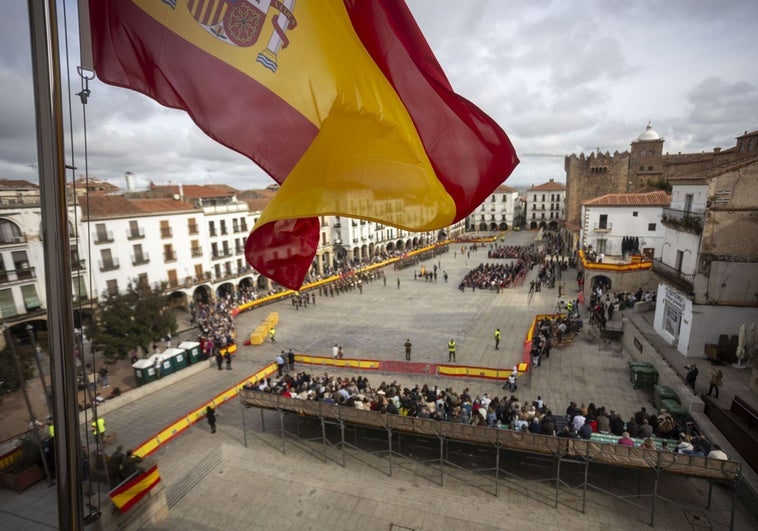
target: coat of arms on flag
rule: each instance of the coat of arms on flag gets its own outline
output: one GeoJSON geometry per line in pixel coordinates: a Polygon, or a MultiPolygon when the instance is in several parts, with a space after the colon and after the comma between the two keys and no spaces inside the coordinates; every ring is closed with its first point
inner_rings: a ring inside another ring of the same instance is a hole
{"type": "Polygon", "coordinates": [[[297,24],[292,11],[295,0],[285,0],[281,2],[277,0],[186,0],[188,9],[198,24],[215,37],[234,46],[245,47],[253,46],[261,35],[269,10],[274,10],[271,20],[272,30],[267,46],[257,55],[257,61],[274,73],[278,69],[277,56],[281,48],[286,48],[289,42],[285,32],[294,28],[297,24]]]}

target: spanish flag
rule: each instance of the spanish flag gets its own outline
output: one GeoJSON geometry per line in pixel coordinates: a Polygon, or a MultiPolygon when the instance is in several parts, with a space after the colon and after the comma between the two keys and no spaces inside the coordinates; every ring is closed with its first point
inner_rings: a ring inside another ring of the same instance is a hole
{"type": "Polygon", "coordinates": [[[89,0],[95,72],[101,81],[141,92],[169,107],[185,110],[202,130],[219,142],[249,157],[282,186],[246,240],[246,260],[258,271],[292,290],[300,287],[321,242],[319,216],[338,215],[364,219],[412,231],[437,230],[464,218],[509,176],[519,161],[504,131],[475,105],[455,93],[404,2],[395,0],[89,0]]]}
{"type": "Polygon", "coordinates": [[[110,498],[116,506],[122,513],[126,512],[153,489],[161,480],[157,465],[153,465],[150,469],[128,481],[122,484],[110,492],[110,498]]]}

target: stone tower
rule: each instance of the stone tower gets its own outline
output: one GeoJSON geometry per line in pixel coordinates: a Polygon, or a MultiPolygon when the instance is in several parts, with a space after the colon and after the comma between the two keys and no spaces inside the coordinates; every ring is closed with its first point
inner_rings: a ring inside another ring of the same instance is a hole
{"type": "Polygon", "coordinates": [[[609,153],[592,152],[587,157],[583,152],[578,156],[574,154],[565,157],[564,166],[566,173],[566,220],[570,223],[578,224],[581,213],[581,201],[610,193],[622,193],[626,191],[629,162],[629,152],[620,153],[616,151],[613,155],[609,153]]]}
{"type": "Polygon", "coordinates": [[[653,129],[649,122],[646,128],[631,144],[631,151],[629,159],[629,169],[627,187],[627,191],[632,191],[646,185],[650,181],[660,181],[663,177],[662,163],[664,139],[653,129]]]}

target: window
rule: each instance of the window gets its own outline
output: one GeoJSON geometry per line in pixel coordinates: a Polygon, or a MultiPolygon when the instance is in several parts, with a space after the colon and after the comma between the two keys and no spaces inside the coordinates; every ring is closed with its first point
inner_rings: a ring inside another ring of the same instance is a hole
{"type": "Polygon", "coordinates": [[[216,236],[215,222],[210,220],[208,225],[209,227],[209,234],[212,236],[216,236]]]}
{"type": "Polygon", "coordinates": [[[198,226],[195,218],[189,218],[188,221],[188,233],[192,235],[194,235],[198,233],[198,226]]]}
{"type": "Polygon", "coordinates": [[[160,226],[161,238],[168,238],[172,237],[172,233],[170,225],[168,220],[160,220],[160,226]]]}
{"type": "Polygon", "coordinates": [[[169,262],[174,261],[178,258],[176,258],[176,253],[173,249],[173,248],[172,244],[166,244],[163,246],[164,262],[169,262]]]}
{"type": "Polygon", "coordinates": [[[27,311],[35,311],[41,307],[41,303],[37,294],[36,288],[34,284],[21,286],[21,290],[24,301],[25,307],[27,311]]]}
{"type": "Polygon", "coordinates": [[[653,170],[653,166],[648,166],[648,171],[652,171],[653,170]]]}
{"type": "Polygon", "coordinates": [[[608,215],[606,214],[601,214],[599,217],[599,228],[604,229],[608,228],[608,215]]]}
{"type": "Polygon", "coordinates": [[[3,318],[15,317],[18,313],[13,296],[11,289],[2,289],[0,292],[0,312],[3,318]]]}
{"type": "Polygon", "coordinates": [[[675,265],[675,269],[678,274],[680,274],[682,269],[684,253],[682,250],[677,250],[676,253],[675,265]]]}
{"type": "Polygon", "coordinates": [[[633,211],[632,214],[633,217],[638,217],[638,211],[633,211]]]}
{"type": "Polygon", "coordinates": [[[667,302],[664,317],[664,329],[678,339],[679,335],[682,314],[681,310],[674,305],[667,302]]]}
{"type": "Polygon", "coordinates": [[[118,283],[118,281],[114,279],[115,280],[107,280],[106,284],[106,288],[107,294],[108,295],[112,297],[118,296],[119,292],[118,283]]]}
{"type": "Polygon", "coordinates": [[[692,205],[694,197],[694,194],[686,194],[685,197],[684,206],[683,210],[686,212],[691,212],[692,210],[692,205]]]}
{"type": "Polygon", "coordinates": [[[78,300],[87,300],[87,286],[86,281],[84,276],[79,275],[74,277],[74,289],[76,296],[78,300]]]}
{"type": "Polygon", "coordinates": [[[23,236],[18,226],[11,222],[7,220],[0,220],[0,243],[19,243],[24,241],[23,236]]]}
{"type": "Polygon", "coordinates": [[[644,171],[644,166],[640,166],[639,169],[639,171],[644,171]]]}
{"type": "Polygon", "coordinates": [[[648,226],[648,230],[651,231],[655,231],[656,229],[656,223],[649,223],[648,226]]]}

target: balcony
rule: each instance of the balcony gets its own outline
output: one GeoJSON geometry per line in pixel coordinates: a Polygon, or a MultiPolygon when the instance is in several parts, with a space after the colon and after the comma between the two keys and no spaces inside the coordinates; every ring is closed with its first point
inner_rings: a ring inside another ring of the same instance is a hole
{"type": "Polygon", "coordinates": [[[239,245],[241,246],[235,246],[235,253],[236,255],[240,255],[244,253],[244,246],[239,245]]]}
{"type": "Polygon", "coordinates": [[[176,251],[171,250],[173,251],[164,251],[163,256],[164,262],[173,262],[177,260],[177,258],[176,251]]]}
{"type": "Polygon", "coordinates": [[[199,232],[199,228],[197,224],[189,224],[188,227],[188,233],[191,235],[197,235],[199,232]]]}
{"type": "Polygon", "coordinates": [[[140,254],[131,256],[132,265],[134,266],[147,264],[150,260],[149,257],[149,253],[142,253],[140,254]]]}
{"type": "Polygon", "coordinates": [[[160,230],[161,238],[171,238],[172,236],[172,229],[169,227],[162,227],[160,230]]]}
{"type": "Polygon", "coordinates": [[[127,232],[127,240],[144,239],[145,236],[144,229],[144,228],[137,228],[134,230],[128,229],[127,232]]]}
{"type": "Polygon", "coordinates": [[[98,262],[100,271],[104,272],[116,270],[120,267],[118,259],[112,259],[108,260],[102,260],[98,262]]]}
{"type": "Polygon", "coordinates": [[[109,243],[113,243],[114,239],[113,238],[112,231],[106,231],[102,232],[96,232],[94,244],[98,244],[109,243]]]}
{"type": "Polygon", "coordinates": [[[653,258],[653,272],[666,282],[686,293],[692,293],[694,281],[694,274],[685,274],[678,270],[664,263],[659,259],[653,258]]]}
{"type": "Polygon", "coordinates": [[[596,232],[610,232],[612,229],[612,223],[595,223],[593,229],[596,232]]]}
{"type": "Polygon", "coordinates": [[[240,227],[240,232],[247,232],[248,230],[247,224],[246,223],[242,223],[240,227]]]}
{"type": "Polygon", "coordinates": [[[216,229],[214,228],[210,228],[209,231],[209,235],[214,237],[219,235],[216,229]]]}
{"type": "Polygon", "coordinates": [[[341,223],[337,222],[334,224],[334,228],[339,229],[341,229],[341,223]]]}
{"type": "Polygon", "coordinates": [[[201,248],[197,247],[191,249],[191,256],[194,258],[203,256],[203,251],[201,248]]]}
{"type": "Polygon", "coordinates": [[[679,210],[668,208],[664,208],[662,214],[661,222],[667,227],[697,234],[701,234],[703,229],[704,220],[705,216],[705,212],[696,212],[679,210]]]}
{"type": "Polygon", "coordinates": [[[228,231],[226,227],[221,227],[220,231],[221,233],[221,235],[228,235],[228,231]]]}
{"type": "Polygon", "coordinates": [[[72,259],[71,264],[72,270],[76,271],[80,271],[85,269],[86,267],[86,260],[82,259],[78,260],[76,259],[72,259]]]}

